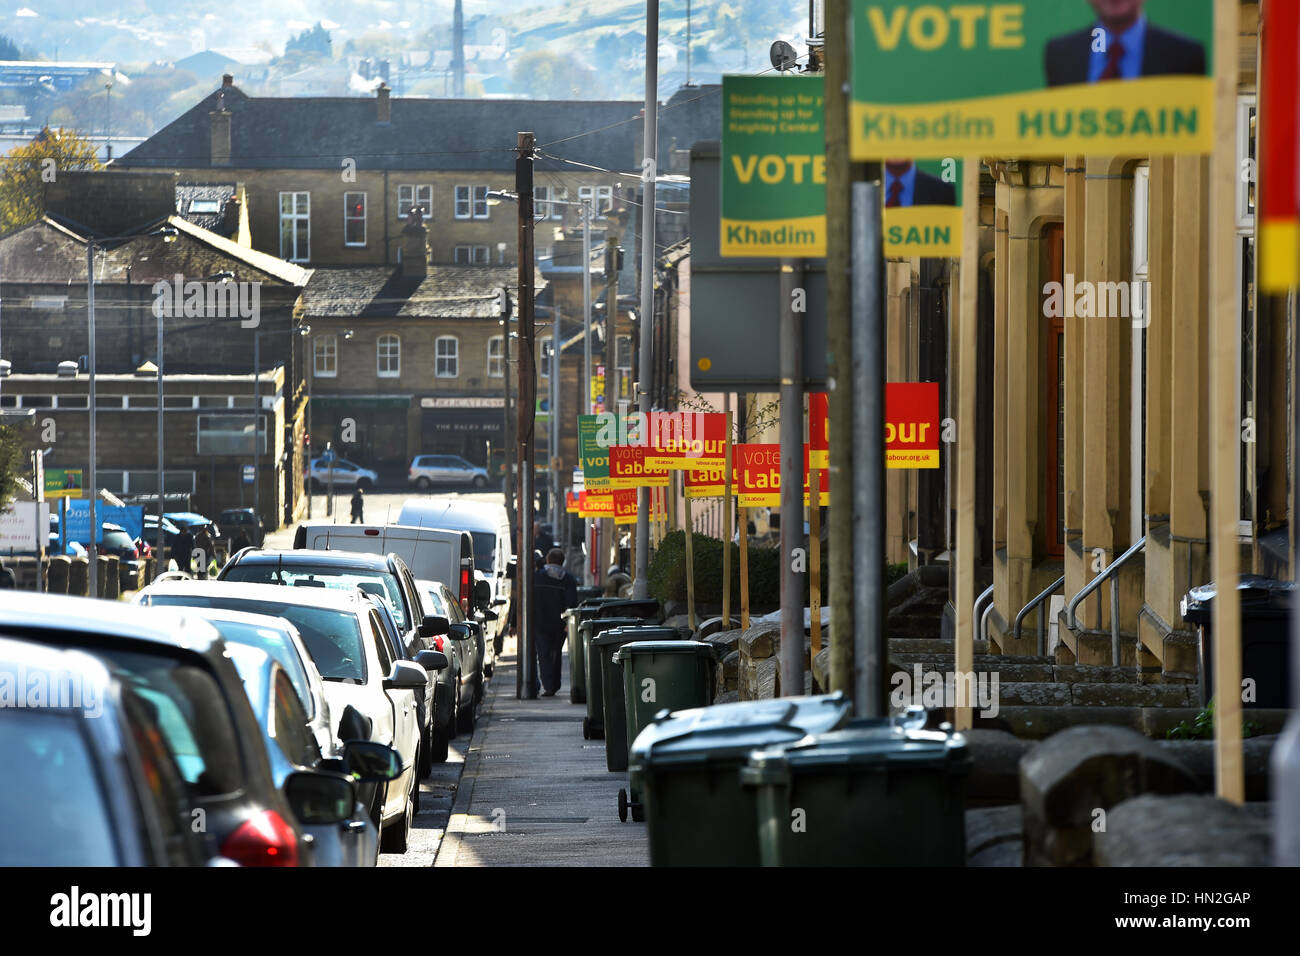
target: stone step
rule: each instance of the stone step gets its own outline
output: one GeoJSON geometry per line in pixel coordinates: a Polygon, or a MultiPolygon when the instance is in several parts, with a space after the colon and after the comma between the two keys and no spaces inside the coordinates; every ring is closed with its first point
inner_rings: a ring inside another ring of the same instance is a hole
{"type": "MultiPolygon", "coordinates": [[[[977,674],[997,674],[1000,683],[1005,684],[1009,682],[1028,682],[1049,683],[1053,681],[1052,664],[1010,663],[992,665],[982,662],[977,658],[974,664],[974,669],[977,674]]],[[[897,669],[912,675],[917,664],[921,667],[923,672],[940,671],[945,673],[953,670],[954,664],[952,657],[940,657],[936,655],[924,655],[938,658],[930,661],[916,660],[913,655],[902,655],[906,660],[896,658],[891,661],[897,669]]]]}
{"type": "MultiPolygon", "coordinates": [[[[887,652],[891,658],[897,655],[913,653],[922,654],[928,653],[953,655],[954,651],[953,642],[939,638],[922,639],[918,638],[891,638],[888,642],[887,652]]],[[[989,653],[989,642],[985,640],[974,641],[973,653],[977,655],[989,653]]]]}
{"type": "MultiPolygon", "coordinates": [[[[975,653],[973,663],[977,670],[993,670],[1014,665],[1055,666],[1053,657],[1047,656],[1019,655],[1008,655],[985,653],[975,653]]],[[[952,664],[954,658],[951,644],[947,645],[946,653],[925,653],[908,652],[894,653],[892,643],[890,659],[901,664],[905,662],[909,665],[916,662],[928,665],[952,664]]]]}

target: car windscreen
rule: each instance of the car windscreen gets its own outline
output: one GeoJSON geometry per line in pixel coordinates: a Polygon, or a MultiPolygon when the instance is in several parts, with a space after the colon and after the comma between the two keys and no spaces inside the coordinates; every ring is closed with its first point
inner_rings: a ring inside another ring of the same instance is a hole
{"type": "Polygon", "coordinates": [[[384,571],[343,569],[328,567],[295,567],[282,564],[240,562],[232,567],[222,576],[222,580],[255,583],[265,583],[301,587],[323,587],[353,591],[360,589],[379,596],[388,603],[401,630],[405,631],[410,628],[399,584],[394,575],[384,571]]]}
{"type": "Polygon", "coordinates": [[[320,608],[255,599],[202,595],[152,595],[151,604],[215,608],[280,617],[294,624],[323,680],[351,680],[364,682],[366,678],[366,665],[359,627],[354,613],[330,608],[320,608]]]}
{"type": "Polygon", "coordinates": [[[471,532],[473,542],[474,560],[475,567],[488,576],[494,572],[494,556],[497,539],[495,533],[483,532],[471,532]]]}
{"type": "Polygon", "coordinates": [[[227,642],[233,642],[259,648],[283,667],[310,718],[314,713],[314,706],[307,675],[296,648],[286,633],[262,626],[216,618],[207,618],[227,642]]]}
{"type": "Polygon", "coordinates": [[[78,721],[83,718],[66,712],[0,707],[0,766],[4,767],[3,782],[0,786],[0,866],[120,866],[102,779],[78,721]]]}

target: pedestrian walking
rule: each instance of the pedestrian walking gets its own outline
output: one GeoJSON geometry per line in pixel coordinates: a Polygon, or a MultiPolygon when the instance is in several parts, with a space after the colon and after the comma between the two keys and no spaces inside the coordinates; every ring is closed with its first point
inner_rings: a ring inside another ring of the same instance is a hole
{"type": "Polygon", "coordinates": [[[546,558],[546,564],[534,574],[532,602],[533,606],[532,634],[537,664],[531,692],[537,694],[539,681],[543,689],[542,696],[554,696],[560,688],[562,672],[561,666],[563,645],[567,635],[567,629],[561,615],[566,610],[577,606],[577,580],[564,569],[564,552],[558,548],[552,548],[546,558]]]}
{"type": "Polygon", "coordinates": [[[539,521],[535,521],[533,528],[533,546],[535,551],[539,552],[543,556],[542,561],[555,545],[553,538],[549,535],[543,532],[543,524],[539,521]]]}
{"type": "Polygon", "coordinates": [[[194,537],[194,548],[201,553],[195,571],[198,577],[206,579],[208,575],[208,569],[213,559],[215,551],[215,543],[212,537],[209,526],[203,525],[194,537]]]}
{"type": "Polygon", "coordinates": [[[363,508],[364,510],[364,500],[363,491],[361,487],[357,485],[351,498],[351,523],[364,523],[363,508]]]}
{"type": "Polygon", "coordinates": [[[183,528],[176,536],[173,542],[172,553],[172,558],[175,562],[178,570],[189,573],[191,569],[192,552],[195,545],[195,537],[187,528],[183,528]]]}

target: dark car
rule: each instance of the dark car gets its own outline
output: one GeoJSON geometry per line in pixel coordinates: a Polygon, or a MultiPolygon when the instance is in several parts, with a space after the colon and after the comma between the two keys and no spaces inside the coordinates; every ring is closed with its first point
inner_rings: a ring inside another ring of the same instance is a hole
{"type": "Polygon", "coordinates": [[[62,650],[45,644],[0,635],[0,672],[25,674],[23,692],[31,693],[33,679],[75,689],[76,695],[34,707],[0,706],[0,763],[6,770],[0,778],[0,866],[198,866],[208,861],[204,836],[191,827],[186,785],[159,728],[159,710],[99,660],[83,652],[62,650]]]}
{"type": "Polygon", "coordinates": [[[476,719],[476,706],[482,701],[485,685],[486,642],[482,628],[465,616],[456,597],[445,584],[428,580],[418,582],[424,591],[427,605],[433,613],[445,616],[450,623],[448,641],[457,657],[461,682],[457,708],[460,713],[458,729],[467,733],[472,732],[476,719]]]}
{"type": "Polygon", "coordinates": [[[202,514],[190,512],[165,512],[164,517],[169,520],[182,531],[187,531],[192,535],[198,534],[201,529],[205,527],[214,540],[222,537],[222,532],[216,523],[202,514]]]}
{"type": "Polygon", "coordinates": [[[274,784],[260,729],[221,636],[209,623],[176,609],[143,607],[89,599],[17,592],[0,605],[0,633],[55,647],[84,650],[111,666],[122,682],[158,711],[157,726],[184,782],[190,816],[186,824],[205,834],[208,858],[225,857],[242,865],[287,866],[310,864],[312,858],[297,818],[307,815],[317,819],[320,790],[334,787],[333,777],[285,788],[304,804],[294,808],[274,784]]]}
{"type": "Polygon", "coordinates": [[[230,537],[233,541],[242,537],[247,539],[248,545],[254,547],[261,547],[265,537],[265,530],[261,517],[251,508],[241,508],[223,510],[218,519],[224,534],[230,537]]]}

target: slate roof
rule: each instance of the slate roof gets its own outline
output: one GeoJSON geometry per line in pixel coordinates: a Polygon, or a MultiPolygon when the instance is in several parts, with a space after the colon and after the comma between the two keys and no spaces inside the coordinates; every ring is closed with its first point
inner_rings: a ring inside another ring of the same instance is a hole
{"type": "Polygon", "coordinates": [[[230,183],[180,183],[175,187],[176,199],[176,207],[178,214],[194,225],[215,232],[224,232],[224,216],[222,211],[227,200],[236,196],[236,183],[230,183]],[[214,213],[193,212],[191,207],[194,200],[209,201],[216,201],[218,211],[214,213]]]}
{"type": "MultiPolygon", "coordinates": [[[[215,90],[185,113],[114,162],[118,167],[209,168],[210,112],[216,109],[218,95],[224,92],[224,108],[232,113],[231,169],[339,169],[343,158],[353,158],[359,169],[513,171],[518,131],[534,131],[544,152],[616,172],[640,171],[635,147],[642,129],[640,101],[546,101],[540,100],[391,98],[391,123],[377,123],[376,97],[250,97],[235,87],[215,90]]],[[[660,109],[660,168],[667,168],[669,146],[675,138],[680,149],[700,138],[721,138],[721,99],[718,86],[684,88],[660,109]]],[[[580,169],[554,159],[538,158],[538,171],[580,169]]]]}
{"type": "MultiPolygon", "coordinates": [[[[472,266],[466,265],[451,266],[431,265],[427,276],[420,280],[401,276],[400,267],[384,266],[315,268],[303,294],[307,318],[474,318],[495,319],[500,316],[496,290],[505,286],[517,303],[517,267],[513,265],[472,266]]],[[[534,273],[535,292],[540,293],[547,285],[540,273],[534,273]]]]}

